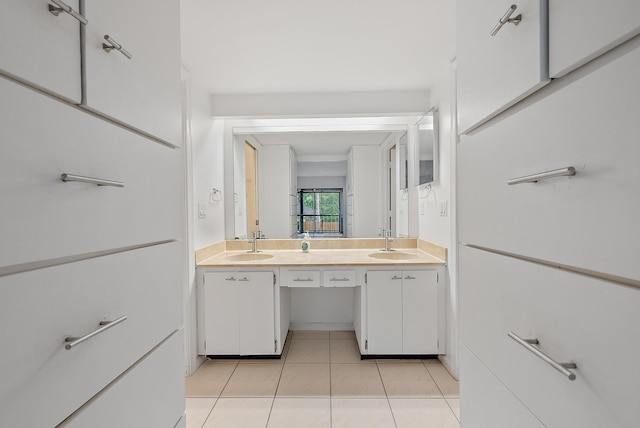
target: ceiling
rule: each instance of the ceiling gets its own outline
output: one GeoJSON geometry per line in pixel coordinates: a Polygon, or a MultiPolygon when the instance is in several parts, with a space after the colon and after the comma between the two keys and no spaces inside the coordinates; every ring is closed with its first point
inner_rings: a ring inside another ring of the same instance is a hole
{"type": "Polygon", "coordinates": [[[455,0],[181,0],[181,23],[182,59],[184,67],[199,79],[212,94],[271,94],[329,92],[428,90],[442,69],[446,70],[455,53],[455,0]]]}
{"type": "Polygon", "coordinates": [[[296,157],[300,160],[309,160],[313,158],[318,161],[333,161],[339,159],[346,159],[350,147],[354,145],[374,145],[378,146],[389,136],[390,132],[308,132],[304,133],[293,133],[277,134],[279,133],[252,135],[258,142],[264,146],[273,145],[291,145],[296,154],[296,157]]]}

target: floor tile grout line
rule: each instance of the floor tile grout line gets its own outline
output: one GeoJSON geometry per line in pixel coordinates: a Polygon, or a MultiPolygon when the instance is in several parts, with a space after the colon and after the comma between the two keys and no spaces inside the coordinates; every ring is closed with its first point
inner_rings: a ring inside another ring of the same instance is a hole
{"type": "Polygon", "coordinates": [[[429,376],[433,381],[441,395],[441,399],[442,397],[444,399],[445,397],[440,386],[436,380],[428,369],[427,365],[422,362],[422,363],[426,370],[429,376]]]}
{"type": "Polygon", "coordinates": [[[329,341],[329,398],[330,422],[329,427],[332,428],[333,426],[333,415],[332,413],[333,411],[332,406],[333,408],[332,377],[332,364],[333,364],[331,356],[331,338],[329,341]]]}
{"type": "Polygon", "coordinates": [[[458,417],[456,413],[453,409],[450,403],[449,404],[449,399],[445,398],[445,401],[450,409],[454,416],[458,422],[459,423],[460,423],[460,419],[458,417]]]}
{"type": "Polygon", "coordinates": [[[395,417],[386,388],[380,369],[378,362],[376,362],[376,368],[380,377],[380,378],[385,394],[386,401],[392,416],[393,421],[396,428],[398,427],[395,417]]]}
{"type": "Polygon", "coordinates": [[[239,362],[235,362],[235,365],[233,370],[217,397],[215,397],[215,401],[209,412],[202,425],[203,428],[205,426],[207,421],[210,417],[222,394],[222,393],[227,386],[231,378],[235,372],[239,364],[239,362]]]}

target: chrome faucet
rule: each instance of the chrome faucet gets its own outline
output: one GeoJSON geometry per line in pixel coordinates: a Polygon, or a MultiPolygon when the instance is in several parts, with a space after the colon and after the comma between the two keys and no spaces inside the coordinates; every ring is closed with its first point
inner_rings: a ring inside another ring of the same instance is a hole
{"type": "Polygon", "coordinates": [[[263,251],[257,250],[257,241],[260,235],[259,231],[256,232],[252,232],[252,238],[247,241],[252,245],[252,249],[246,252],[250,253],[258,253],[263,251]]]}
{"type": "Polygon", "coordinates": [[[385,247],[382,251],[388,252],[391,251],[396,251],[393,249],[391,249],[389,244],[395,240],[391,237],[391,230],[382,229],[382,236],[384,237],[385,241],[385,247]]]}

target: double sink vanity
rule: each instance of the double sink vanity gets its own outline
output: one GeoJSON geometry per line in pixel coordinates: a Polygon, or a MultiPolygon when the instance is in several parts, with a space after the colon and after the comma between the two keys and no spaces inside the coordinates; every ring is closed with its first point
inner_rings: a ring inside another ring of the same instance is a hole
{"type": "Polygon", "coordinates": [[[418,239],[396,239],[391,250],[385,251],[386,239],[313,239],[310,252],[301,252],[299,240],[224,241],[197,252],[198,354],[212,357],[255,356],[278,358],[282,353],[289,329],[354,330],[362,358],[400,356],[430,356],[444,353],[445,319],[446,250],[418,239]]]}

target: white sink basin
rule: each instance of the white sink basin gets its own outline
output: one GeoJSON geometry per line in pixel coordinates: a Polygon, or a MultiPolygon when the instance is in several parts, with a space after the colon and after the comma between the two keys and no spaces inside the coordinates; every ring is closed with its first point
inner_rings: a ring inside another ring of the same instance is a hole
{"type": "Polygon", "coordinates": [[[273,255],[264,253],[244,253],[240,254],[236,254],[225,257],[230,260],[237,261],[250,261],[265,260],[273,257],[273,255]]]}
{"type": "Polygon", "coordinates": [[[418,256],[414,254],[402,252],[394,251],[390,251],[388,252],[378,252],[369,254],[369,258],[370,257],[378,259],[391,260],[408,260],[417,258],[418,256]]]}

